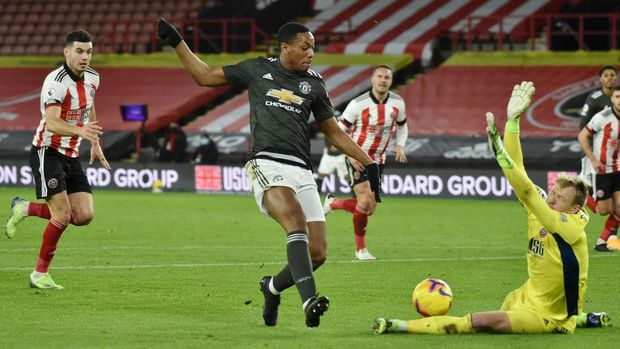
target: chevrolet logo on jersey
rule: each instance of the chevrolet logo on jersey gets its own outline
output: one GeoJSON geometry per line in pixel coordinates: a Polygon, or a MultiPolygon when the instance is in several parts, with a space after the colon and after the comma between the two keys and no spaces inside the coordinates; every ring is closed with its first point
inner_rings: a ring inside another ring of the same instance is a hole
{"type": "Polygon", "coordinates": [[[294,94],[292,91],[283,88],[279,90],[273,89],[269,90],[266,95],[270,97],[276,98],[278,101],[265,100],[265,106],[270,106],[277,107],[300,114],[303,112],[291,104],[301,105],[305,99],[294,94]]]}
{"type": "Polygon", "coordinates": [[[305,99],[294,94],[292,91],[283,88],[279,90],[271,89],[267,92],[267,96],[277,98],[279,102],[282,102],[288,104],[295,103],[293,104],[301,105],[305,99]]]}

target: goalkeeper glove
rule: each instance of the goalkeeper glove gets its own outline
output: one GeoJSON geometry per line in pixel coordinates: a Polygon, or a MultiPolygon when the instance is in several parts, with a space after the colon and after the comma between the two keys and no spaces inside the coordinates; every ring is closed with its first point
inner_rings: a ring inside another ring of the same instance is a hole
{"type": "Polygon", "coordinates": [[[376,202],[381,202],[380,193],[381,188],[380,185],[380,180],[381,182],[380,176],[379,165],[375,162],[374,162],[366,166],[365,171],[366,177],[368,178],[371,189],[374,193],[376,202]]]}
{"type": "Polygon", "coordinates": [[[173,25],[165,19],[160,16],[157,21],[157,33],[159,38],[164,41],[168,43],[171,47],[176,48],[180,43],[183,39],[182,37],[174,25],[173,25]]]}
{"type": "Polygon", "coordinates": [[[512,92],[507,108],[507,115],[508,119],[518,119],[527,109],[530,106],[532,97],[535,91],[534,83],[530,82],[523,81],[520,85],[515,85],[512,92]]]}

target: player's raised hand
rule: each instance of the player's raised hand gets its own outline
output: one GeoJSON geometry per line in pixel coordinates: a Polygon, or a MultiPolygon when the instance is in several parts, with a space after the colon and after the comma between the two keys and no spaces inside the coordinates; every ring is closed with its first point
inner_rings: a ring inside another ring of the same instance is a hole
{"type": "Polygon", "coordinates": [[[98,125],[97,126],[97,121],[95,121],[87,124],[80,128],[79,127],[81,137],[88,140],[92,142],[98,142],[99,138],[99,136],[103,134],[102,127],[98,125]]]}
{"type": "Polygon", "coordinates": [[[111,167],[104,154],[100,146],[99,142],[93,142],[91,145],[91,152],[90,156],[89,165],[91,165],[98,159],[103,167],[111,171],[111,167]]]}
{"type": "Polygon", "coordinates": [[[515,85],[512,92],[508,105],[507,110],[507,115],[508,119],[518,119],[527,109],[531,105],[532,96],[534,95],[535,89],[533,82],[524,81],[519,85],[515,85]]]}
{"type": "Polygon", "coordinates": [[[183,39],[182,37],[174,25],[173,25],[165,19],[161,17],[158,17],[157,22],[157,33],[159,38],[164,41],[168,43],[171,47],[176,48],[180,43],[183,39]]]}
{"type": "Polygon", "coordinates": [[[381,202],[380,194],[381,188],[380,181],[381,183],[380,177],[380,173],[378,163],[374,162],[366,166],[365,171],[367,177],[372,191],[374,192],[376,202],[381,202]]]}

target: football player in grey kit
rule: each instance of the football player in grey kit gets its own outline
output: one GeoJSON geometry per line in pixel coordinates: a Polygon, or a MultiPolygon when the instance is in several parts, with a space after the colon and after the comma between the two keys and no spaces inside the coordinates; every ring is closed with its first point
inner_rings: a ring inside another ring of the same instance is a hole
{"type": "Polygon", "coordinates": [[[314,36],[303,24],[293,22],[283,25],[277,33],[281,52],[279,58],[268,58],[260,57],[243,61],[237,64],[221,67],[209,66],[192,53],[175,27],[162,18],[158,18],[158,36],[173,47],[184,67],[198,85],[211,87],[230,84],[247,87],[249,93],[252,146],[246,167],[251,184],[251,188],[261,212],[275,219],[282,227],[287,235],[287,265],[276,275],[263,277],[260,282],[260,288],[264,296],[263,319],[267,326],[276,326],[281,292],[295,284],[300,294],[308,328],[319,326],[321,316],[329,307],[329,298],[317,294],[313,271],[323,264],[326,258],[326,237],[325,218],[311,168],[308,123],[311,113],[333,145],[365,165],[376,201],[380,201],[379,190],[380,182],[378,165],[337,125],[322,76],[310,69],[314,53],[314,36]]]}

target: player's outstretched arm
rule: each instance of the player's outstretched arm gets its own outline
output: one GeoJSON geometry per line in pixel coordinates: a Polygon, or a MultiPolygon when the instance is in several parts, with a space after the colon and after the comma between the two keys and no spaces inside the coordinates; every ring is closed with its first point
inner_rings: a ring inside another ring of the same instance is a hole
{"type": "Polygon", "coordinates": [[[519,135],[520,131],[519,123],[521,117],[530,105],[535,89],[533,82],[524,81],[519,84],[514,86],[507,107],[507,119],[505,127],[504,137],[505,147],[507,152],[512,159],[516,167],[523,169],[525,171],[523,164],[523,157],[519,135]]]}
{"type": "Polygon", "coordinates": [[[199,86],[205,86],[214,87],[229,84],[221,67],[211,67],[197,57],[189,48],[176,28],[164,18],[159,17],[157,21],[157,30],[159,38],[167,43],[174,48],[177,55],[181,61],[185,69],[199,86]]]}

